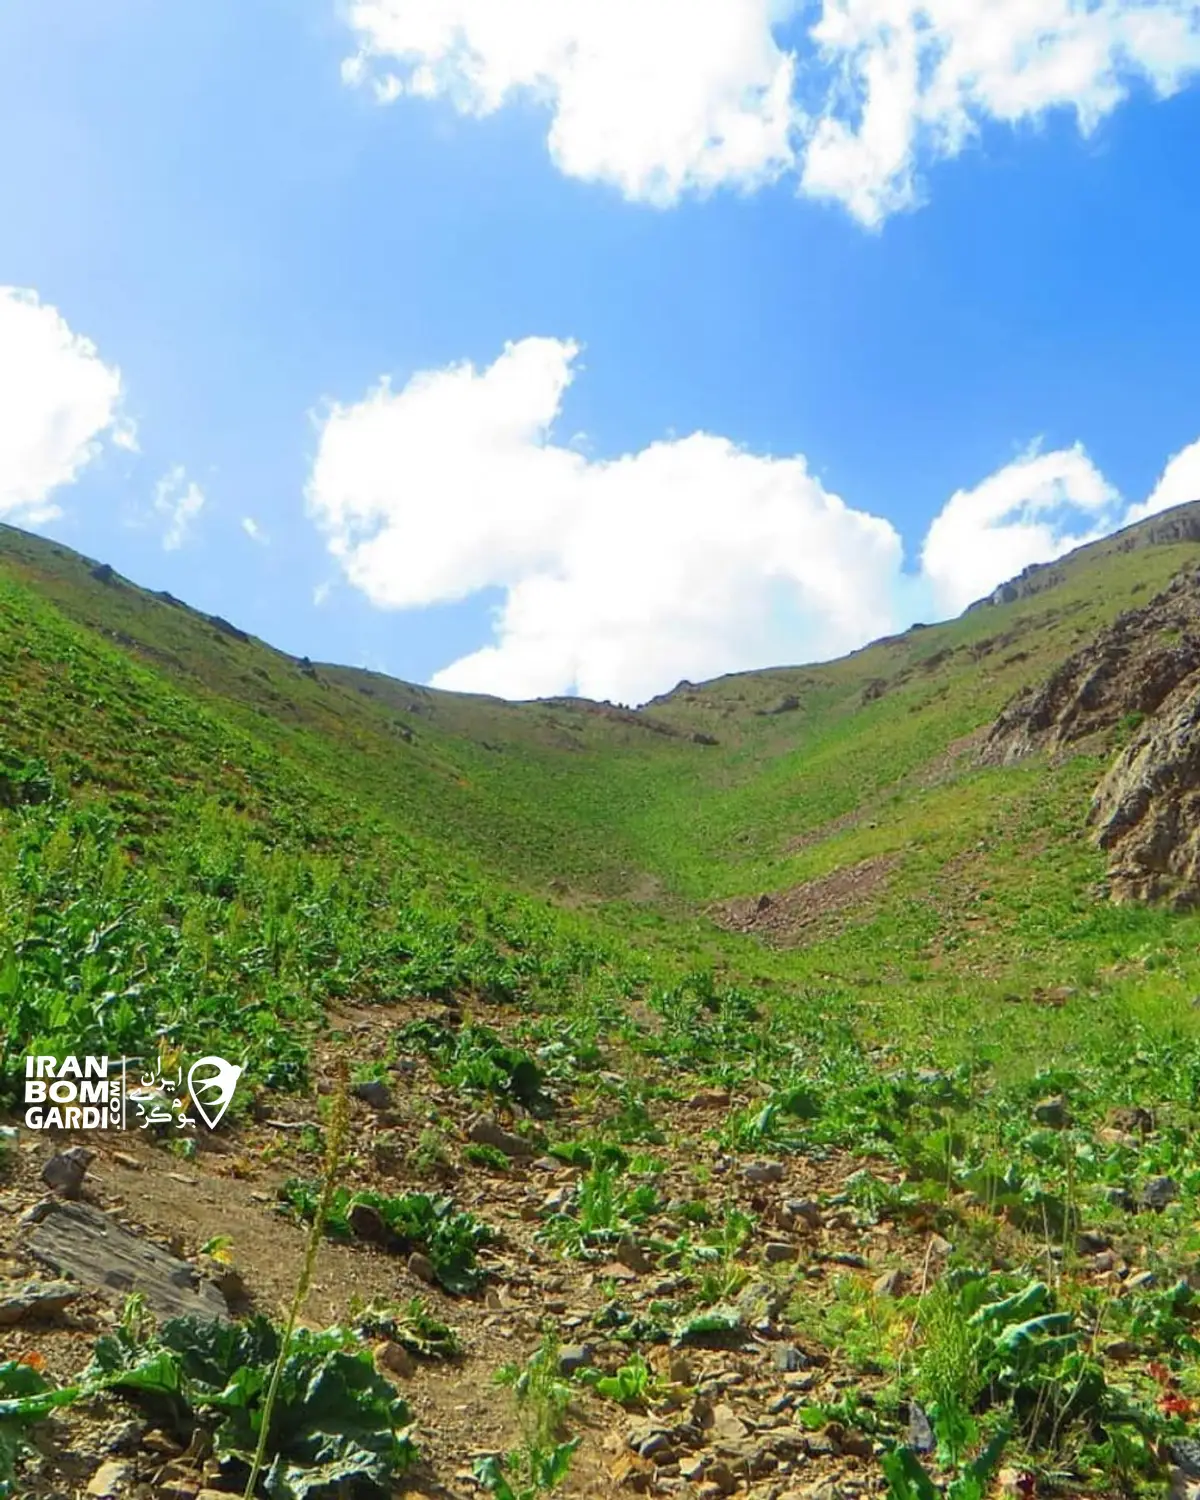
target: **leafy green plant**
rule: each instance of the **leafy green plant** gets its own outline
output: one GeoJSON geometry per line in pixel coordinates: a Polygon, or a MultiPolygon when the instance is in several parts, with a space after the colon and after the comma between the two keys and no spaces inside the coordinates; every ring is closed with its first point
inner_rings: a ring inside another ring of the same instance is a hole
{"type": "Polygon", "coordinates": [[[658,1398],[663,1388],[662,1383],[640,1353],[636,1351],[627,1361],[610,1374],[592,1369],[580,1370],[578,1378],[602,1397],[626,1407],[639,1409],[658,1398]]]}
{"type": "Polygon", "coordinates": [[[733,1297],[750,1279],[750,1270],[741,1257],[748,1246],[757,1226],[757,1218],[734,1205],[727,1203],[722,1206],[720,1219],[715,1223],[705,1223],[698,1234],[686,1232],[677,1239],[670,1252],[672,1261],[695,1276],[694,1301],[701,1306],[712,1306],[733,1297]]]}
{"type": "MultiPolygon", "coordinates": [[[[971,1487],[979,1477],[975,1462],[964,1465],[964,1456],[978,1444],[985,1424],[994,1433],[984,1452],[991,1452],[999,1433],[1012,1434],[1028,1451],[1053,1454],[1065,1446],[1129,1459],[1138,1443],[1113,1437],[1123,1427],[1145,1435],[1161,1425],[1155,1413],[1108,1384],[1103,1368],[1090,1353],[1073,1310],[1055,1307],[1055,1295],[1046,1283],[1033,1280],[1012,1290],[1000,1287],[1000,1278],[967,1271],[948,1274],[923,1301],[918,1320],[920,1340],[915,1357],[916,1388],[926,1404],[937,1441],[939,1461],[949,1469],[962,1469],[963,1494],[973,1494],[971,1487]]],[[[887,1470],[893,1485],[918,1484],[910,1459],[901,1457],[887,1470]]]]}
{"type": "Polygon", "coordinates": [[[803,1124],[818,1118],[822,1112],[822,1103],[814,1088],[808,1082],[795,1082],[781,1088],[766,1103],[751,1109],[731,1112],[720,1132],[721,1143],[728,1149],[740,1152],[754,1152],[769,1145],[778,1150],[800,1149],[805,1141],[803,1124]]]}
{"type": "Polygon", "coordinates": [[[364,1337],[391,1340],[402,1345],[412,1353],[427,1359],[447,1359],[456,1357],[461,1351],[461,1341],[453,1329],[433,1312],[423,1297],[417,1296],[395,1306],[374,1301],[364,1303],[360,1298],[351,1298],[350,1321],[355,1330],[364,1337]]]}
{"type": "Polygon", "coordinates": [[[658,1193],[651,1183],[626,1181],[617,1166],[595,1165],[580,1178],[567,1208],[550,1216],[540,1232],[542,1237],[569,1254],[586,1257],[642,1224],[658,1209],[658,1193]]]}
{"type": "MultiPolygon", "coordinates": [[[[467,1294],[481,1286],[486,1274],[477,1264],[476,1251],[494,1241],[494,1231],[472,1214],[456,1209],[452,1199],[417,1192],[391,1197],[371,1190],[353,1190],[339,1185],[332,1191],[324,1224],[326,1234],[349,1240],[366,1235],[398,1254],[418,1250],[428,1256],[441,1286],[455,1294],[467,1294]]],[[[281,1199],[302,1219],[312,1223],[321,1197],[316,1186],[302,1179],[290,1179],[280,1190],[281,1199]]]]}
{"type": "Polygon", "coordinates": [[[13,808],[24,806],[37,806],[50,800],[55,791],[50,766],[40,757],[24,757],[0,745],[0,807],[13,808]]]}
{"type": "Polygon", "coordinates": [[[248,1474],[247,1494],[258,1494],[256,1460],[267,1460],[264,1489],[275,1500],[304,1500],[350,1485],[386,1495],[414,1458],[408,1409],[374,1368],[369,1353],[351,1330],[295,1330],[290,1337],[260,1316],[240,1325],[190,1317],[167,1320],[156,1330],[133,1306],[113,1332],[97,1338],[91,1363],[75,1385],[56,1387],[28,1364],[0,1363],[0,1495],[14,1480],[14,1464],[30,1428],[58,1409],[112,1391],[142,1404],[156,1419],[187,1439],[198,1424],[211,1434],[217,1458],[248,1474]]]}
{"type": "Polygon", "coordinates": [[[513,1451],[502,1459],[494,1455],[477,1460],[473,1472],[477,1483],[498,1500],[533,1500],[556,1489],[567,1477],[578,1442],[576,1438],[544,1450],[527,1446],[513,1451]]]}
{"type": "Polygon", "coordinates": [[[209,1238],[199,1248],[199,1254],[207,1257],[221,1265],[231,1266],[234,1262],[234,1243],[231,1237],[227,1235],[217,1235],[209,1238]]]}
{"type": "Polygon", "coordinates": [[[560,1375],[558,1337],[549,1331],[525,1365],[508,1364],[497,1372],[497,1382],[513,1392],[524,1440],[521,1446],[503,1457],[491,1456],[478,1461],[473,1472],[478,1483],[500,1500],[532,1500],[555,1489],[566,1477],[579,1439],[564,1440],[565,1421],[572,1397],[571,1384],[560,1375]]]}
{"type": "Polygon", "coordinates": [[[1129,1337],[1163,1353],[1178,1354],[1193,1358],[1200,1355],[1200,1299],[1186,1278],[1182,1278],[1165,1287],[1139,1290],[1116,1306],[1116,1320],[1127,1332],[1129,1337]]]}
{"type": "Polygon", "coordinates": [[[313,1215],[306,1251],[289,1311],[288,1320],[272,1369],[258,1426],[258,1437],[247,1481],[244,1500],[251,1500],[271,1441],[271,1426],[278,1400],[287,1401],[289,1393],[284,1384],[284,1377],[293,1356],[296,1324],[310,1288],[319,1246],[330,1211],[345,1150],[349,1124],[348,1080],[344,1055],[337,1058],[321,1190],[313,1215]]]}
{"type": "Polygon", "coordinates": [[[896,1300],[877,1296],[868,1283],[849,1273],[834,1278],[825,1295],[818,1299],[811,1284],[803,1282],[798,1284],[788,1304],[788,1315],[797,1331],[834,1354],[850,1368],[860,1372],[869,1368],[894,1370],[911,1336],[911,1317],[896,1300]]]}
{"type": "Polygon", "coordinates": [[[485,1093],[520,1104],[535,1116],[545,1116],[552,1112],[552,1103],[546,1092],[543,1071],[529,1054],[507,1043],[489,1028],[469,1025],[456,1030],[428,1021],[413,1021],[397,1032],[396,1042],[399,1047],[420,1050],[433,1060],[444,1083],[467,1091],[485,1093]]]}
{"type": "MultiPolygon", "coordinates": [[[[986,1381],[981,1366],[981,1329],[967,1318],[959,1294],[946,1282],[939,1283],[925,1296],[920,1307],[918,1321],[922,1342],[917,1358],[916,1381],[918,1393],[924,1401],[938,1442],[939,1457],[946,1467],[957,1467],[963,1452],[977,1440],[978,1428],[971,1412],[986,1381]]],[[[1011,1302],[1014,1317],[1021,1315],[1016,1302],[1011,1302]]]]}
{"type": "Polygon", "coordinates": [[[463,1148],[463,1160],[469,1163],[487,1168],[494,1171],[507,1172],[511,1166],[510,1158],[502,1151],[493,1146],[477,1143],[470,1143],[463,1148]]]}
{"type": "Polygon", "coordinates": [[[0,1362],[0,1498],[12,1496],[16,1461],[22,1451],[28,1446],[27,1437],[29,1430],[59,1407],[69,1404],[79,1396],[76,1387],[57,1388],[42,1374],[30,1365],[19,1361],[0,1362]]]}
{"type": "Polygon", "coordinates": [[[547,1154],[567,1165],[589,1169],[593,1167],[610,1168],[623,1173],[630,1165],[629,1153],[614,1142],[588,1138],[572,1141],[552,1143],[547,1147],[547,1154]]]}
{"type": "Polygon", "coordinates": [[[676,1345],[711,1345],[722,1346],[733,1340],[744,1338],[746,1333],[745,1320],[736,1307],[716,1305],[683,1317],[677,1321],[671,1332],[671,1342],[676,1345]]]}
{"type": "Polygon", "coordinates": [[[421,1128],[416,1144],[408,1155],[408,1164],[414,1172],[420,1175],[438,1176],[452,1168],[452,1157],[448,1133],[440,1123],[430,1123],[421,1128]]]}
{"type": "Polygon", "coordinates": [[[281,1332],[260,1316],[238,1325],[188,1317],[167,1321],[149,1338],[133,1341],[122,1331],[98,1338],[92,1364],[84,1375],[79,1395],[109,1389],[129,1395],[184,1435],[195,1422],[210,1429],[217,1458],[248,1470],[247,1495],[256,1493],[258,1464],[266,1461],[265,1490],[281,1500],[302,1500],[352,1483],[386,1494],[414,1457],[408,1409],[374,1368],[369,1351],[355,1347],[354,1335],[342,1330],[281,1332]]]}
{"type": "Polygon", "coordinates": [[[935,1484],[911,1448],[903,1447],[884,1455],[881,1460],[891,1500],[984,1500],[992,1478],[999,1464],[1008,1436],[1007,1432],[1001,1431],[994,1436],[984,1449],[962,1468],[950,1481],[944,1490],[935,1484]]]}

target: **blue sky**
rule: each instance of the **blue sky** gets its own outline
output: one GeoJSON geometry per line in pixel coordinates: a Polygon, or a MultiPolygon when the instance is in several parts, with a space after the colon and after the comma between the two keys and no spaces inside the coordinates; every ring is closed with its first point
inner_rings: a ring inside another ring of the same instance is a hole
{"type": "Polygon", "coordinates": [[[212,0],[200,7],[131,0],[0,3],[0,288],[0,425],[0,517],[56,537],[301,655],[366,664],[412,680],[518,696],[573,690],[635,702],[685,676],[829,656],[915,619],[950,614],[1010,573],[1156,507],[1200,496],[1200,194],[1200,5],[1189,0],[1022,1],[874,0],[829,0],[804,8],[761,0],[578,0],[548,9],[532,0],[212,0]]]}

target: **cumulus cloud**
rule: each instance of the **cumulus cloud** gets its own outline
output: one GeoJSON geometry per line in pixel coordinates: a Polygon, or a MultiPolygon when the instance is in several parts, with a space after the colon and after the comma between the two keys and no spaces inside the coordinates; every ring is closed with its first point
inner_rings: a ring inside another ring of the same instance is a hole
{"type": "Polygon", "coordinates": [[[195,482],[189,480],[183,467],[176,465],[161,477],[155,488],[153,506],[155,514],[164,524],[162,543],[164,550],[171,551],[178,550],[186,541],[196,518],[204,507],[205,499],[203,492],[195,482]]]}
{"type": "Polygon", "coordinates": [[[1174,455],[1167,464],[1154,490],[1145,502],[1131,507],[1126,519],[1126,525],[1171,507],[1200,499],[1200,438],[1174,455]]]}
{"type": "Polygon", "coordinates": [[[125,448],[137,448],[134,428],[120,413],[122,386],[119,370],[104,363],[92,342],[73,332],[57,309],[41,302],[35,292],[0,286],[0,519],[36,526],[61,514],[55,493],[72,482],[99,453],[106,438],[125,448]]]}
{"type": "Polygon", "coordinates": [[[264,546],[269,545],[269,538],[259,523],[252,517],[242,517],[240,524],[243,531],[252,541],[264,546]]]}
{"type": "Polygon", "coordinates": [[[873,0],[826,0],[811,35],[818,57],[834,82],[807,141],[802,180],[806,192],[840,200],[865,224],[876,225],[892,211],[912,206],[919,198],[918,165],[923,160],[956,155],[989,119],[1012,125],[1038,119],[1053,109],[1071,110],[1085,135],[1121,103],[1136,80],[1162,97],[1177,91],[1200,67],[1200,5],[1194,0],[873,0]]]}
{"type": "Polygon", "coordinates": [[[956,613],[1031,563],[1049,561],[1110,531],[1119,496],[1078,443],[1072,448],[1045,453],[1032,449],[1016,461],[996,471],[973,489],[956,491],[930,526],[921,555],[922,572],[932,587],[935,604],[946,614],[956,613]]]}
{"type": "MultiPolygon", "coordinates": [[[[385,378],[354,404],[330,404],[318,417],[317,448],[307,490],[307,506],[347,581],[381,609],[414,609],[500,590],[488,643],[439,670],[434,686],[520,698],[571,693],[637,703],[676,683],[779,662],[813,661],[840,654],[929,613],[953,615],[1032,563],[1046,562],[1168,505],[1200,497],[1200,440],[1173,457],[1149,501],[1128,507],[1080,444],[1044,453],[1037,446],[945,501],[927,530],[915,569],[906,572],[901,538],[889,521],[848,504],[811,473],[804,457],[755,455],[720,435],[698,431],[610,459],[592,458],[556,438],[555,427],[580,360],[575,342],[541,337],[512,343],[486,368],[464,363],[418,374],[397,390],[385,378]]],[[[313,603],[324,603],[330,585],[321,584],[313,603]]]]}
{"type": "Polygon", "coordinates": [[[614,183],[628,198],[663,204],[720,186],[754,187],[795,169],[804,193],[841,202],[867,226],[919,201],[921,164],[958,154],[988,119],[1016,125],[1057,109],[1071,110],[1085,134],[1121,103],[1136,80],[1163,97],[1181,88],[1200,68],[1200,4],[1195,0],[822,0],[811,26],[796,33],[796,0],[505,0],[351,0],[347,13],[359,46],[342,70],[348,82],[369,84],[384,104],[405,96],[446,97],[463,113],[486,116],[519,96],[542,103],[550,111],[549,148],[558,167],[570,176],[614,183]]]}
{"type": "Polygon", "coordinates": [[[752,185],[775,177],[792,162],[794,58],[775,44],[771,17],[790,6],[770,0],[567,0],[364,0],[353,0],[347,12],[361,49],[342,69],[347,81],[370,81],[382,103],[404,95],[447,96],[464,113],[488,115],[521,94],[546,103],[552,112],[548,143],[554,160],[567,175],[613,183],[630,198],[668,204],[682,193],[731,182],[752,185]]]}
{"type": "Polygon", "coordinates": [[[308,505],[349,581],[380,607],[406,608],[457,600],[489,587],[505,590],[490,645],[447,666],[433,681],[439,686],[525,698],[574,690],[592,697],[639,701],[678,679],[759,665],[771,655],[831,656],[890,626],[902,544],[891,523],[847,506],[810,473],[803,457],[759,457],[714,434],[696,433],[608,461],[591,460],[555,441],[552,429],[579,355],[572,342],[532,337],[511,345],[485,370],[466,364],[416,376],[400,391],[383,381],[360,402],[325,412],[308,492],[308,505]]]}

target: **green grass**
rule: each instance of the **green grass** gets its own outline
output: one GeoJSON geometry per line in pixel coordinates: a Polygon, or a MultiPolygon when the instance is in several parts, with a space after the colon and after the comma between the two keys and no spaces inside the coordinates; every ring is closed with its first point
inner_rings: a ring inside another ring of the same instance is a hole
{"type": "MultiPolygon", "coordinates": [[[[741,1104],[705,1130],[733,1153],[848,1152],[863,1162],[851,1206],[864,1219],[922,1215],[954,1232],[960,1272],[1002,1232],[1058,1245],[1068,1263],[1077,1227],[1136,1229],[1145,1258],[1168,1269],[1200,1250],[1200,1009],[1200,916],[1109,904],[1098,894],[1105,860],[1086,838],[1085,809],[1112,747],[1090,743],[1064,761],[981,768],[973,748],[1002,705],[1198,554],[1195,546],[1091,548],[1062,564],[1055,588],[875,645],[828,666],[772,669],[681,688],[637,713],[565,700],[516,705],[413,687],[361,671],[302,663],[121,580],[104,581],[66,550],[0,527],[0,1112],[15,1103],[26,1052],[173,1055],[202,1047],[243,1063],[255,1087],[307,1092],[311,1051],[336,1005],[445,1001],[453,1017],[397,1031],[395,1047],[471,1107],[543,1118],[555,1152],[583,1170],[577,1189],[544,1230],[569,1253],[595,1255],[663,1209],[641,1153],[689,1146],[668,1129],[673,1103],[702,1086],[740,1090],[741,1104]],[[824,911],[790,947],[721,929],[711,904],[822,881],[873,859],[887,871],[860,904],[824,911]],[[1119,1106],[1153,1110],[1158,1128],[1143,1144],[1099,1135],[1119,1106]],[[1157,1174],[1175,1179],[1179,1197],[1162,1212],[1130,1216],[1126,1204],[1157,1174]],[[1065,1096],[1070,1118],[1060,1129],[1037,1123],[1033,1106],[1048,1094],[1065,1096]],[[790,693],[795,710],[764,713],[790,693]]],[[[359,1195],[407,1244],[447,1235],[445,1263],[459,1290],[474,1286],[475,1227],[423,1196],[359,1195]]],[[[718,1303],[743,1280],[742,1225],[677,1216],[678,1256],[718,1303]]],[[[855,1348],[891,1321],[849,1284],[824,1319],[825,1336],[855,1348]]],[[[954,1310],[923,1325],[928,1364],[907,1376],[931,1392],[956,1357],[954,1310]]],[[[1177,1310],[1123,1312],[1168,1361],[1185,1361],[1177,1310]]],[[[1133,1462],[1118,1436],[1079,1440],[1106,1473],[1133,1462]]],[[[469,1146],[462,1159],[495,1170],[501,1162],[469,1146]]]]}
{"type": "MultiPolygon", "coordinates": [[[[139,1055],[208,1038],[239,1055],[262,1083],[303,1088],[307,1040],[332,1001],[431,997],[521,1007],[532,1035],[542,1014],[595,1066],[609,1036],[718,1080],[780,1067],[782,1031],[879,1043],[936,1064],[989,1063],[999,1077],[1026,1075],[1046,1052],[1085,1069],[1132,1028],[1189,1045],[1197,1025],[1187,1001],[1200,990],[1199,921],[1095,900],[1103,860],[1083,836],[1083,813],[1103,757],[990,771],[948,751],[1124,604],[1160,586],[1195,548],[1090,549],[1068,564],[1056,589],[876,646],[827,667],[749,674],[678,693],[637,716],[573,703],[513,705],[422,690],[352,671],[304,665],[127,584],[98,582],[75,555],[7,528],[0,531],[0,699],[7,806],[0,808],[0,989],[7,1021],[0,1080],[27,1048],[71,1044],[139,1055]],[[817,924],[801,947],[776,951],[713,927],[703,910],[710,899],[809,881],[883,855],[891,872],[867,904],[817,924]],[[801,700],[792,714],[758,715],[787,688],[801,700]],[[635,998],[660,1017],[647,1037],[627,1009],[635,998]],[[1074,991],[1063,1010],[1037,1003],[1055,988],[1074,991]],[[695,728],[714,731],[716,747],[686,738],[695,728]]],[[[430,1039],[449,1082],[525,1102],[538,1065],[483,1041],[430,1039]]],[[[651,1098],[630,1097],[630,1118],[653,1116],[651,1098]]]]}

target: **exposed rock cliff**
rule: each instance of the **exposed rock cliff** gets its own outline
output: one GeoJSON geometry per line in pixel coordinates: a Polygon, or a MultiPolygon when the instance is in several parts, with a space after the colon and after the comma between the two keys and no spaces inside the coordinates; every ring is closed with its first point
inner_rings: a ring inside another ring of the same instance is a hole
{"type": "Polygon", "coordinates": [[[1109,877],[1114,899],[1169,899],[1181,907],[1200,902],[1200,677],[1198,673],[1173,693],[1119,755],[1095,793],[1089,815],[1100,845],[1111,852],[1109,877]]]}
{"type": "Polygon", "coordinates": [[[1010,764],[1037,750],[1059,751],[1087,737],[1110,729],[1133,714],[1143,717],[1155,714],[1173,692],[1200,670],[1200,570],[1190,570],[1177,576],[1167,588],[1144,606],[1126,612],[1052,672],[1042,684],[1018,694],[1001,712],[981,749],[980,758],[989,764],[1010,764]]]}
{"type": "Polygon", "coordinates": [[[1059,752],[1123,723],[1134,732],[1095,791],[1089,817],[1099,845],[1110,852],[1110,888],[1114,899],[1169,899],[1182,906],[1200,902],[1200,570],[1188,570],[1145,606],[1125,613],[1084,648],[1072,655],[1039,686],[1019,694],[1000,714],[979,753],[984,763],[1011,764],[1036,751],[1059,752]]]}

